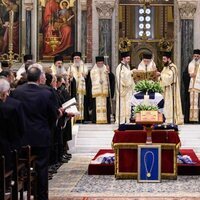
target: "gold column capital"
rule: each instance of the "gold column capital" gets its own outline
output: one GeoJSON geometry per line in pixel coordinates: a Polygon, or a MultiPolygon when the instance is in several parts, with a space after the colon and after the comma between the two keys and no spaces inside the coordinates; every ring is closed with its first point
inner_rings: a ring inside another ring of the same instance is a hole
{"type": "Polygon", "coordinates": [[[115,0],[110,0],[102,2],[97,1],[95,2],[96,8],[98,14],[100,19],[111,19],[112,17],[113,12],[115,4],[115,0]]]}
{"type": "Polygon", "coordinates": [[[197,5],[197,1],[178,1],[178,6],[180,14],[181,19],[194,19],[194,14],[196,13],[197,5]]]}
{"type": "Polygon", "coordinates": [[[30,11],[33,10],[33,2],[29,1],[25,1],[24,6],[26,11],[30,11]]]}

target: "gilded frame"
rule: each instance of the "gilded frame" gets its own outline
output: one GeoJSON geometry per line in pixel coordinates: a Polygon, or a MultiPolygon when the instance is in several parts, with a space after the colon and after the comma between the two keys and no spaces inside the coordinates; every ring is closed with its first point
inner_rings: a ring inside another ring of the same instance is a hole
{"type": "Polygon", "coordinates": [[[138,174],[137,178],[138,182],[161,182],[161,145],[138,145],[138,174]],[[148,156],[152,159],[149,166],[147,165],[148,161],[148,156]]]}
{"type": "Polygon", "coordinates": [[[22,27],[22,0],[17,1],[13,1],[8,4],[6,0],[1,0],[0,3],[0,60],[8,60],[9,62],[13,62],[13,60],[18,61],[16,62],[20,61],[21,57],[22,45],[22,32],[20,31],[22,27]],[[13,28],[9,29],[9,24],[13,28]],[[12,15],[10,11],[14,11],[12,13],[12,15]],[[13,21],[11,19],[12,17],[13,21]]]}
{"type": "MultiPolygon", "coordinates": [[[[112,148],[114,149],[115,155],[115,178],[118,179],[137,179],[138,173],[136,172],[120,172],[119,169],[119,153],[120,149],[138,149],[138,145],[146,145],[146,143],[112,143],[112,148]]],[[[163,149],[164,150],[172,150],[173,152],[173,161],[174,159],[173,166],[173,172],[171,173],[162,173],[161,171],[161,179],[169,179],[176,180],[177,178],[177,154],[180,147],[180,143],[176,144],[162,143],[152,143],[152,145],[161,145],[161,153],[163,149]]]]}
{"type": "Polygon", "coordinates": [[[37,60],[43,62],[52,62],[55,55],[62,55],[65,61],[70,61],[72,53],[76,50],[77,46],[77,12],[77,0],[52,0],[46,1],[42,0],[38,0],[37,17],[37,39],[38,37],[37,46],[37,60]],[[48,16],[52,16],[47,20],[48,16]]]}
{"type": "Polygon", "coordinates": [[[137,151],[138,145],[140,143],[114,143],[113,146],[115,154],[115,178],[118,179],[122,178],[123,179],[136,179],[137,177],[137,172],[120,172],[119,169],[119,153],[120,149],[136,149],[137,151]]]}

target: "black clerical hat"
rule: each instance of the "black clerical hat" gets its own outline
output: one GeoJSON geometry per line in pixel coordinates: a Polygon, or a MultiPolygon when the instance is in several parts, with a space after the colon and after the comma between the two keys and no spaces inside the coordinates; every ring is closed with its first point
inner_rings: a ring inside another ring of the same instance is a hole
{"type": "Polygon", "coordinates": [[[193,54],[200,54],[200,50],[198,49],[194,49],[193,52],[193,54]]]}
{"type": "Polygon", "coordinates": [[[171,58],[172,54],[172,52],[163,52],[163,57],[171,58]]]}
{"type": "Polygon", "coordinates": [[[152,59],[152,54],[148,53],[143,53],[143,59],[152,59]]]}
{"type": "Polygon", "coordinates": [[[80,56],[82,56],[81,52],[74,52],[72,55],[72,59],[76,56],[82,57],[80,56]]]}
{"type": "Polygon", "coordinates": [[[63,61],[63,57],[59,55],[58,55],[54,57],[54,63],[56,63],[58,61],[63,61]]]}
{"type": "Polygon", "coordinates": [[[52,82],[53,78],[53,76],[51,74],[47,73],[45,73],[46,79],[46,85],[50,86],[52,82]]]}
{"type": "Polygon", "coordinates": [[[121,52],[121,58],[124,58],[130,56],[130,52],[121,52]]]}
{"type": "Polygon", "coordinates": [[[9,63],[6,61],[2,61],[1,63],[1,67],[4,68],[8,68],[9,67],[9,63]]]}
{"type": "Polygon", "coordinates": [[[103,61],[104,63],[104,57],[102,56],[97,56],[96,58],[96,62],[100,62],[103,61]]]}
{"type": "Polygon", "coordinates": [[[7,77],[11,74],[10,73],[9,71],[3,71],[1,72],[0,73],[0,77],[7,77]]]}
{"type": "Polygon", "coordinates": [[[28,60],[32,60],[33,58],[31,54],[28,54],[24,55],[24,62],[26,62],[28,60]]]}

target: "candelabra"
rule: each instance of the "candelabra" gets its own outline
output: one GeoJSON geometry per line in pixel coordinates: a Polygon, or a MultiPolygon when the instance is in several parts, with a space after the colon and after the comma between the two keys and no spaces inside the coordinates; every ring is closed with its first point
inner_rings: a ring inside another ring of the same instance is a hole
{"type": "Polygon", "coordinates": [[[11,66],[13,65],[13,62],[19,61],[19,54],[13,52],[13,30],[14,16],[14,12],[15,11],[11,10],[9,12],[9,18],[8,33],[9,38],[8,45],[8,53],[5,53],[0,56],[0,60],[3,60],[8,61],[10,67],[11,66]]]}
{"type": "Polygon", "coordinates": [[[52,35],[53,36],[48,37],[46,43],[49,44],[52,49],[53,53],[57,47],[57,46],[61,44],[60,39],[60,37],[52,35]]]}

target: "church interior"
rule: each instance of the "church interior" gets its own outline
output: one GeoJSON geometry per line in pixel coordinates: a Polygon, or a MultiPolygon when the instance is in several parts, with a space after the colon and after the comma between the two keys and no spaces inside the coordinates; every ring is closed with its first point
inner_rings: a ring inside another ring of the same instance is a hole
{"type": "Polygon", "coordinates": [[[200,0],[37,0],[0,0],[0,200],[15,200],[19,199],[50,200],[200,200],[200,139],[199,135],[200,121],[200,28],[199,24],[200,16],[200,0]]]}

